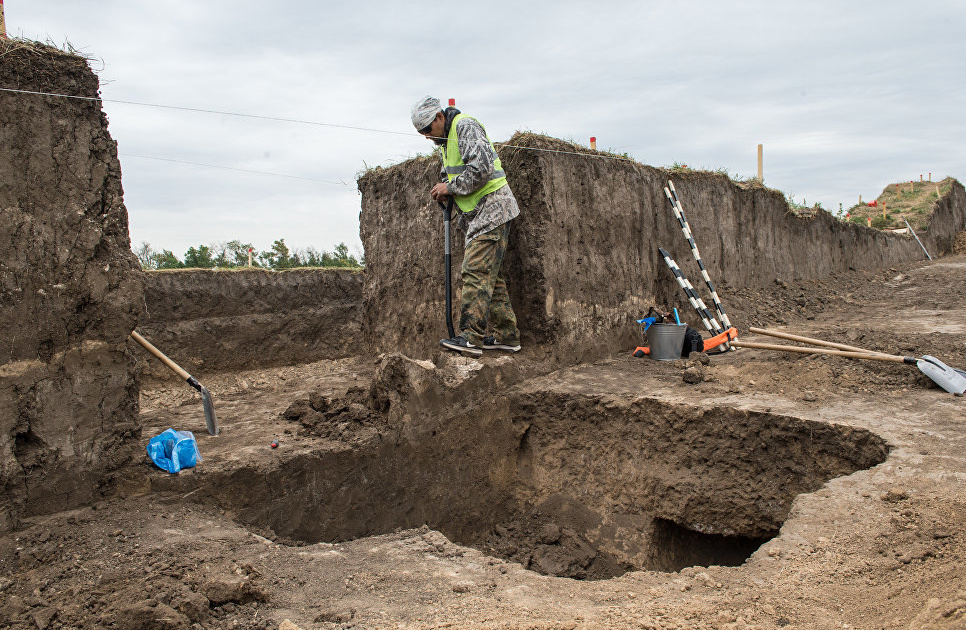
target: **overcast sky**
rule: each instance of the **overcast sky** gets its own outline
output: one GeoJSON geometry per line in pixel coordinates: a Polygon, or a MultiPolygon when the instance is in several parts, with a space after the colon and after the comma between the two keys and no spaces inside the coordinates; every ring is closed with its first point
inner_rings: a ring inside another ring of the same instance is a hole
{"type": "Polygon", "coordinates": [[[757,173],[757,143],[764,143],[765,183],[811,205],[817,201],[830,211],[877,196],[886,184],[925,176],[966,178],[966,36],[966,3],[961,0],[810,2],[675,0],[444,3],[376,0],[332,1],[167,0],[4,0],[8,35],[72,46],[92,58],[104,98],[373,129],[369,131],[104,102],[112,136],[118,143],[133,246],[146,242],[182,257],[187,247],[239,239],[263,250],[282,237],[290,247],[331,250],[341,241],[360,253],[358,174],[368,167],[390,165],[430,150],[430,143],[415,133],[409,121],[410,106],[426,93],[456,100],[460,109],[481,119],[494,141],[506,140],[519,129],[584,143],[596,135],[598,148],[624,153],[654,167],[681,163],[749,177],[757,173]]]}

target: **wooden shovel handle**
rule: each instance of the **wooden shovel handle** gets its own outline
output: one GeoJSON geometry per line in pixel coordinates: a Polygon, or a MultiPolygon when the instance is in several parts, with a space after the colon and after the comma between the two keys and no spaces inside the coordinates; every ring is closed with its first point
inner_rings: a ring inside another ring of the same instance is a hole
{"type": "Polygon", "coordinates": [[[792,346],[740,341],[735,340],[731,344],[737,347],[742,347],[801,353],[806,354],[824,354],[854,358],[903,363],[907,363],[906,357],[895,355],[891,355],[872,353],[865,351],[857,352],[831,349],[813,348],[807,348],[792,346]]]}
{"type": "Polygon", "coordinates": [[[892,356],[881,352],[868,350],[856,347],[792,334],[766,329],[751,327],[750,332],[809,344],[834,348],[851,352],[892,356]]]}
{"type": "Polygon", "coordinates": [[[191,380],[192,378],[190,374],[165,355],[138,333],[133,330],[130,336],[152,354],[167,366],[186,380],[191,380]]]}

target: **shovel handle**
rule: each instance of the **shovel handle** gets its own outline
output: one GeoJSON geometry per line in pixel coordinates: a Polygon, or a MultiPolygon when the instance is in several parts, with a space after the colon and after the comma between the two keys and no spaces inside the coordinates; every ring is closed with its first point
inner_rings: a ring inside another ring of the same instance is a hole
{"type": "Polygon", "coordinates": [[[832,349],[812,348],[807,348],[775,344],[739,341],[733,341],[731,344],[737,347],[742,347],[771,350],[802,353],[805,354],[823,354],[847,357],[852,358],[904,363],[914,363],[917,361],[910,357],[905,357],[897,355],[891,355],[871,353],[866,351],[857,352],[832,349]]]}
{"type": "Polygon", "coordinates": [[[194,386],[193,381],[193,377],[149,342],[136,331],[132,331],[130,336],[153,355],[161,361],[168,367],[194,386]]]}
{"type": "Polygon", "coordinates": [[[751,327],[750,332],[809,344],[828,347],[853,352],[891,356],[886,353],[868,350],[856,347],[792,334],[766,329],[751,327]]]}

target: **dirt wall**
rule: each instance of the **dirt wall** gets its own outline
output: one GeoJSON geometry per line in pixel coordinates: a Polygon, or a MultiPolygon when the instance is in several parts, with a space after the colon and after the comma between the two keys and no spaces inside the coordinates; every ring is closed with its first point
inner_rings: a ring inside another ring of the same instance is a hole
{"type": "MultiPolygon", "coordinates": [[[[361,271],[330,269],[300,269],[280,272],[253,269],[249,270],[181,270],[149,272],[145,274],[145,295],[146,315],[138,329],[160,349],[190,372],[196,371],[199,380],[204,372],[311,363],[322,359],[346,357],[363,352],[361,315],[363,275],[361,271]]],[[[139,362],[150,374],[162,377],[172,375],[169,370],[145,353],[141,353],[139,362]]]]}
{"type": "MultiPolygon", "coordinates": [[[[116,147],[107,130],[108,123],[97,101],[0,92],[0,340],[0,529],[13,527],[20,517],[78,506],[90,501],[106,478],[133,453],[140,430],[138,423],[138,386],[125,340],[140,315],[143,302],[142,276],[130,246],[116,147]]],[[[98,81],[84,59],[43,46],[0,39],[0,87],[97,98],[98,81]]]]}
{"type": "MultiPolygon", "coordinates": [[[[658,169],[533,134],[516,134],[499,152],[523,214],[514,222],[504,269],[525,345],[541,344],[567,364],[635,346],[640,337],[634,320],[643,316],[651,304],[678,305],[696,327],[698,323],[657,249],[667,248],[710,305],[688,245],[662,191],[669,178],[674,182],[704,261],[727,309],[727,286],[764,286],[776,280],[822,278],[838,270],[881,267],[924,257],[915,240],[839,221],[824,211],[799,215],[789,209],[782,193],[756,184],[739,184],[718,173],[658,169]]],[[[430,356],[445,335],[442,214],[427,192],[438,176],[439,158],[431,156],[368,171],[358,180],[362,198],[361,232],[367,260],[367,278],[364,292],[366,336],[377,351],[398,350],[419,358],[430,356]]],[[[951,251],[956,233],[966,224],[966,194],[959,183],[939,203],[923,242],[935,254],[951,251]]],[[[454,226],[453,247],[454,302],[458,304],[462,235],[454,226]]]]}

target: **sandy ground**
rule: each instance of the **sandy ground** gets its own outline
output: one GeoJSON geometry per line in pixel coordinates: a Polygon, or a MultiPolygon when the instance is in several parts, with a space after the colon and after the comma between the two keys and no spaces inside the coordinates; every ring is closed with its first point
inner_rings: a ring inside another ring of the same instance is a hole
{"type": "MultiPolygon", "coordinates": [[[[312,452],[321,442],[281,415],[295,399],[317,392],[337,393],[369,383],[374,369],[371,357],[201,378],[214,395],[223,430],[217,439],[205,435],[200,402],[189,388],[171,381],[147,383],[142,393],[144,440],[170,426],[195,431],[204,459],[198,468],[173,477],[142,461],[125,471],[102,501],[86,509],[30,519],[22,529],[0,538],[0,626],[14,628],[564,628],[966,628],[966,399],[939,390],[913,366],[747,349],[712,357],[709,364],[632,359],[625,351],[599,362],[547,373],[541,349],[527,349],[498,366],[515,365],[516,388],[597,396],[621,407],[652,399],[674,404],[765,412],[870,431],[887,441],[890,451],[883,464],[831,480],[815,492],[798,495],[778,535],[765,543],[741,566],[688,567],[678,572],[630,571],[616,578],[592,581],[547,576],[452,541],[428,527],[405,529],[339,543],[286,544],[265,530],[240,524],[230,506],[197,499],[198,480],[243,463],[255,470],[312,452]],[[688,367],[698,379],[682,380],[688,367]]],[[[966,368],[966,256],[872,272],[858,272],[809,283],[779,282],[766,291],[718,287],[744,340],[775,341],[746,333],[749,326],[769,327],[886,352],[937,356],[954,367],[966,368]]]]}

